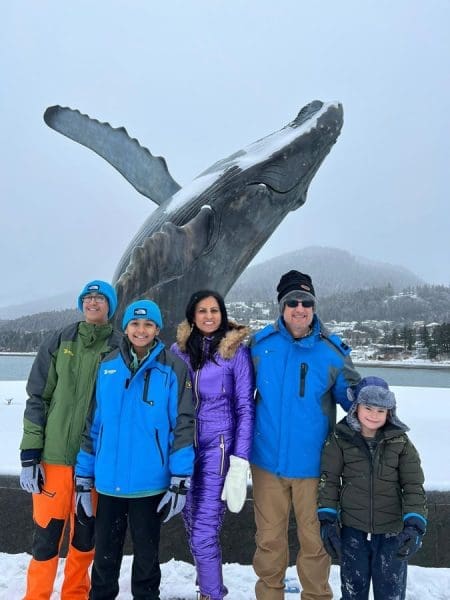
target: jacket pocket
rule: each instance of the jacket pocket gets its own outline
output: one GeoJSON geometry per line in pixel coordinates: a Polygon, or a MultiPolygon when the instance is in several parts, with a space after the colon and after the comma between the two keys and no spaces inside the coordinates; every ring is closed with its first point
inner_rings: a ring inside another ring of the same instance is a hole
{"type": "Polygon", "coordinates": [[[148,393],[150,382],[150,376],[151,372],[150,370],[146,370],[144,374],[144,379],[143,396],[142,398],[144,402],[148,404],[153,405],[153,401],[149,400],[148,397],[148,393]]]}
{"type": "Polygon", "coordinates": [[[164,454],[162,450],[160,439],[159,432],[157,428],[155,428],[155,440],[157,448],[159,453],[162,466],[164,466],[165,462],[164,458],[164,454]]]}
{"type": "Polygon", "coordinates": [[[233,374],[223,370],[222,377],[222,387],[221,392],[222,394],[226,394],[228,396],[232,396],[234,392],[234,379],[233,374]]]}
{"type": "Polygon", "coordinates": [[[342,487],[339,493],[339,504],[342,509],[343,502],[344,503],[345,501],[345,497],[349,494],[347,493],[351,493],[351,488],[352,488],[351,484],[347,483],[345,483],[342,487]]]}
{"type": "Polygon", "coordinates": [[[198,427],[197,418],[194,418],[194,448],[198,448],[199,444],[198,443],[198,427]]]}
{"type": "Polygon", "coordinates": [[[168,379],[167,374],[162,371],[157,367],[153,367],[152,369],[146,369],[143,375],[144,384],[143,388],[142,401],[151,406],[161,404],[156,401],[160,398],[166,398],[168,391],[168,379]]]}
{"type": "Polygon", "coordinates": [[[399,457],[404,445],[395,441],[388,441],[381,450],[379,458],[378,475],[381,479],[389,481],[397,481],[398,479],[399,457]]]}
{"type": "Polygon", "coordinates": [[[102,424],[99,430],[97,441],[95,453],[97,455],[99,454],[102,448],[103,429],[103,425],[102,424]]]}
{"type": "Polygon", "coordinates": [[[219,447],[220,453],[219,474],[222,475],[224,474],[225,460],[225,444],[224,435],[222,434],[221,433],[220,438],[219,447]]]}

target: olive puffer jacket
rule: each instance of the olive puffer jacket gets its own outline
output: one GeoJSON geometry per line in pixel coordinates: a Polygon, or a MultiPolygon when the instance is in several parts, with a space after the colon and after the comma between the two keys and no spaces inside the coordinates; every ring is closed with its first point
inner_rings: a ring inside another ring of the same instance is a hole
{"type": "Polygon", "coordinates": [[[403,527],[403,518],[412,513],[427,516],[426,496],[423,488],[424,476],[417,451],[402,428],[389,423],[377,432],[376,441],[376,448],[372,456],[368,446],[361,434],[351,429],[345,418],[337,424],[335,431],[328,438],[322,453],[318,503],[319,513],[323,511],[338,512],[341,524],[370,533],[378,534],[399,532],[403,527]]]}

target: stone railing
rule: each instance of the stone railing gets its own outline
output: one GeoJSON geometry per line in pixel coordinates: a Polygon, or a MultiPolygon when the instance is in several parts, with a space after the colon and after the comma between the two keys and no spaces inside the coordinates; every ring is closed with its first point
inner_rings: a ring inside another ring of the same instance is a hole
{"type": "MultiPolygon", "coordinates": [[[[31,496],[19,488],[18,477],[8,476],[0,476],[0,552],[12,554],[25,552],[30,554],[33,528],[32,523],[31,496]]],[[[450,567],[450,492],[428,492],[429,514],[429,526],[420,552],[411,559],[411,564],[427,567],[450,567]]],[[[251,564],[255,545],[254,541],[255,529],[253,514],[253,502],[249,488],[249,496],[241,513],[233,514],[227,512],[222,531],[223,563],[251,564]]],[[[188,562],[193,562],[188,548],[181,516],[177,516],[168,523],[162,526],[160,552],[160,562],[166,562],[172,558],[188,562]]],[[[292,516],[289,528],[290,563],[295,565],[295,557],[298,549],[295,520],[292,516]]],[[[132,550],[129,538],[126,540],[125,554],[131,554],[132,550]]],[[[67,546],[67,540],[60,554],[64,557],[67,546]]]]}

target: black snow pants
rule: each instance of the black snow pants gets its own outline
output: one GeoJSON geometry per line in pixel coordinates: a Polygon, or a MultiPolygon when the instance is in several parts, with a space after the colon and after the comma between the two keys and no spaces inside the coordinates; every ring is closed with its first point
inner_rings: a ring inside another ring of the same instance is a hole
{"type": "Polygon", "coordinates": [[[90,600],[112,600],[119,594],[119,580],[124,544],[128,521],[133,545],[133,558],[131,580],[132,598],[142,600],[159,600],[159,590],[161,575],[159,560],[160,520],[156,510],[163,494],[140,498],[123,498],[104,495],[99,493],[95,529],[95,552],[91,578],[90,600]]]}

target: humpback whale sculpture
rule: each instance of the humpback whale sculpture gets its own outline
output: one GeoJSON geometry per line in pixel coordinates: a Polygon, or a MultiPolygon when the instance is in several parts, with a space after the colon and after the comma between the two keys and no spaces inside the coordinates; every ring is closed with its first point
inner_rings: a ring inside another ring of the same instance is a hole
{"type": "Polygon", "coordinates": [[[91,149],[108,161],[140,192],[159,206],[146,220],[127,248],[117,267],[113,281],[116,287],[119,302],[116,318],[119,322],[127,304],[140,297],[149,297],[161,305],[165,322],[164,339],[174,340],[176,324],[183,319],[185,305],[191,293],[200,288],[215,289],[225,296],[236,280],[287,214],[304,204],[310,182],[339,135],[343,121],[342,105],[335,103],[326,104],[316,100],[302,108],[296,118],[282,129],[263,138],[213,165],[182,189],[169,173],[164,159],[153,155],[136,140],[130,138],[124,128],[116,129],[69,108],[54,106],[45,110],[44,121],[53,129],[91,149]]]}

